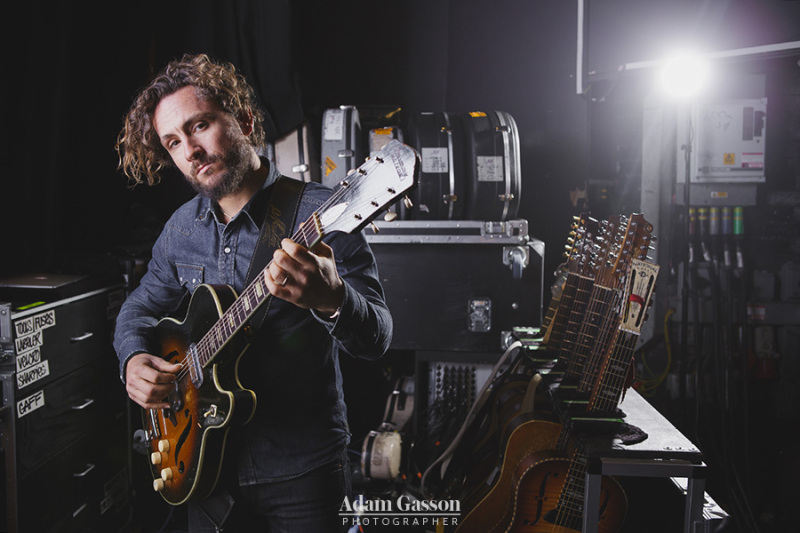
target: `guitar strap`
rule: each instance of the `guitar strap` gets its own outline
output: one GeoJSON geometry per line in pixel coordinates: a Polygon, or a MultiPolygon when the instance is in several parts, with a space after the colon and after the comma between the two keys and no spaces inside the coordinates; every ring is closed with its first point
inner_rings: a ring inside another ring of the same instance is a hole
{"type": "MultiPolygon", "coordinates": [[[[280,175],[271,187],[268,195],[269,201],[258,206],[264,209],[262,226],[259,238],[252,256],[245,282],[245,287],[249,285],[271,260],[275,251],[279,248],[282,239],[290,236],[291,231],[295,224],[302,194],[306,186],[305,182],[280,175]]],[[[269,297],[265,303],[251,318],[249,325],[254,330],[258,330],[267,314],[273,297],[269,297]]]]}

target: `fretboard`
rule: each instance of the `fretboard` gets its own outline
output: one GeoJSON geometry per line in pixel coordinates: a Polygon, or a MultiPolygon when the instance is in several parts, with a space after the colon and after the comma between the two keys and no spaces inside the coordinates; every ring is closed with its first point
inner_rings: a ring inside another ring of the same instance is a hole
{"type": "Polygon", "coordinates": [[[554,315],[549,327],[544,336],[543,341],[547,348],[557,354],[564,336],[565,329],[574,300],[577,289],[578,277],[575,273],[569,273],[565,282],[561,297],[558,303],[558,307],[554,315]]]}
{"type": "MultiPolygon", "coordinates": [[[[219,319],[197,343],[195,348],[198,363],[200,367],[205,367],[209,364],[229,341],[250,319],[260,307],[272,296],[268,291],[264,277],[269,267],[269,263],[243,291],[234,302],[222,315],[219,319]]],[[[307,248],[311,248],[323,237],[317,212],[312,217],[302,224],[291,239],[295,242],[307,248]]]]}

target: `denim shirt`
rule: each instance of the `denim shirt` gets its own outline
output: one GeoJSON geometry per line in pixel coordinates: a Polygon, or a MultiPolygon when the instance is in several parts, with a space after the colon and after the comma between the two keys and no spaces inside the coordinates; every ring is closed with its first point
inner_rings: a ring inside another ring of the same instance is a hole
{"type": "MultiPolygon", "coordinates": [[[[257,398],[256,414],[247,425],[232,430],[227,460],[236,459],[240,484],[254,484],[291,478],[337,459],[350,439],[338,359],[340,353],[367,359],[379,358],[389,348],[392,331],[392,319],[385,304],[374,257],[362,234],[334,232],[322,238],[334,251],[337,268],[345,287],[344,298],[338,317],[331,319],[276,298],[272,299],[264,324],[241,359],[238,374],[243,386],[255,391],[257,398]]],[[[277,169],[263,158],[261,163],[271,166],[262,190],[226,225],[218,217],[212,201],[199,195],[176,210],[155,243],[146,274],[122,306],[117,322],[114,343],[119,358],[121,378],[124,382],[127,359],[140,352],[159,353],[151,338],[152,327],[201,284],[228,284],[241,294],[263,219],[256,205],[279,175],[277,169]]],[[[330,189],[314,183],[308,183],[301,199],[294,230],[314,213],[330,195],[330,189]]]]}

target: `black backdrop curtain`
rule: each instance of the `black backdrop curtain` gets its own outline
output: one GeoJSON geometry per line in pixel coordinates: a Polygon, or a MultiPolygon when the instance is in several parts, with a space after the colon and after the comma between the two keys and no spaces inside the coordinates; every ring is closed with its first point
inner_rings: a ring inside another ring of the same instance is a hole
{"type": "Polygon", "coordinates": [[[261,107],[266,111],[268,116],[265,128],[268,140],[273,140],[295,129],[303,121],[303,112],[294,62],[295,57],[292,36],[292,9],[290,0],[245,0],[227,1],[203,0],[188,4],[164,2],[158,7],[165,15],[155,19],[153,44],[155,57],[154,66],[157,70],[169,60],[186,53],[204,52],[217,59],[231,62],[241,71],[254,88],[261,107]]]}
{"type": "Polygon", "coordinates": [[[107,3],[101,7],[77,1],[35,2],[13,4],[5,20],[16,32],[6,32],[4,84],[9,92],[3,103],[9,140],[4,145],[5,171],[0,179],[0,199],[4,215],[4,251],[0,265],[0,275],[33,270],[104,270],[113,259],[105,257],[119,246],[140,242],[145,249],[167,215],[191,194],[179,176],[169,176],[158,188],[137,187],[132,194],[117,167],[114,141],[133,96],[166,62],[185,53],[202,52],[237,65],[254,87],[260,104],[269,117],[264,127],[270,140],[289,132],[303,121],[303,110],[294,64],[290,0],[257,0],[156,2],[152,1],[107,3]]]}

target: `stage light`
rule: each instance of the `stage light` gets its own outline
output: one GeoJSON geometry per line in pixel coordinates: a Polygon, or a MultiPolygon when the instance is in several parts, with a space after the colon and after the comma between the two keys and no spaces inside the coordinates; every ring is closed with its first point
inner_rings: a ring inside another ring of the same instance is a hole
{"type": "Polygon", "coordinates": [[[660,72],[660,79],[662,90],[670,96],[678,98],[685,98],[694,96],[702,89],[707,80],[709,72],[708,64],[700,55],[687,53],[678,53],[665,60],[660,72]]]}

